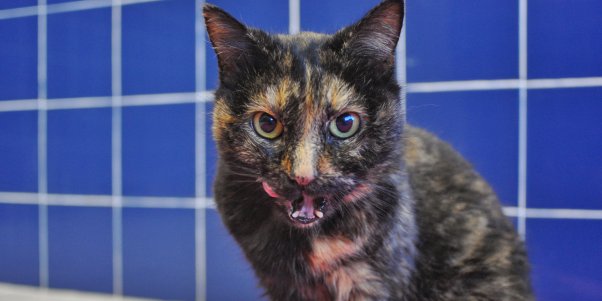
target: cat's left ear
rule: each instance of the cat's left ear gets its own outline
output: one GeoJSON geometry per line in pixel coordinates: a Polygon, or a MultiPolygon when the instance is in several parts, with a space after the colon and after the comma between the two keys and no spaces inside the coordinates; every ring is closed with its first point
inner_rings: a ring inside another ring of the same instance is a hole
{"type": "MultiPolygon", "coordinates": [[[[234,85],[237,81],[237,77],[241,74],[249,73],[257,62],[259,56],[259,51],[251,37],[250,30],[243,24],[219,7],[209,4],[205,4],[203,10],[207,31],[212,44],[217,56],[221,83],[227,86],[234,85]]],[[[255,34],[260,34],[257,30],[255,34]]]]}
{"type": "Polygon", "coordinates": [[[352,60],[362,62],[369,65],[375,64],[386,69],[393,69],[395,56],[395,49],[398,42],[402,27],[404,15],[404,0],[385,0],[371,10],[358,22],[336,33],[332,40],[340,42],[339,46],[343,52],[352,60]]]}

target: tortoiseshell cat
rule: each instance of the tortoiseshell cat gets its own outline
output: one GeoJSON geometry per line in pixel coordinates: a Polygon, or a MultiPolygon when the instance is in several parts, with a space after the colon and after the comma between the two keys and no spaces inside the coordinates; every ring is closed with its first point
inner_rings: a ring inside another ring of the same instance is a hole
{"type": "Polygon", "coordinates": [[[294,35],[270,35],[260,30],[246,27],[221,9],[211,5],[204,6],[206,26],[219,61],[220,87],[216,90],[213,129],[220,156],[215,192],[215,202],[224,222],[245,253],[268,296],[274,300],[532,300],[527,259],[522,243],[502,212],[496,196],[486,182],[449,146],[426,132],[406,125],[399,87],[394,77],[394,52],[401,29],[404,12],[402,0],[382,2],[357,23],[330,36],[306,32],[294,35]]]}

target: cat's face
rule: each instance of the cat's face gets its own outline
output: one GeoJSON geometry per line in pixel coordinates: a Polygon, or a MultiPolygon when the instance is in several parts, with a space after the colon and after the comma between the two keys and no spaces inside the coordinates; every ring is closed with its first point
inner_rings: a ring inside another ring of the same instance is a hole
{"type": "Polygon", "coordinates": [[[221,87],[216,91],[213,129],[223,164],[226,164],[233,181],[240,181],[241,185],[257,185],[264,196],[272,201],[280,218],[297,227],[312,227],[334,216],[340,217],[346,206],[359,205],[372,191],[380,189],[378,179],[396,169],[400,163],[401,134],[404,118],[398,88],[393,76],[394,52],[402,22],[403,4],[399,1],[385,1],[357,23],[331,36],[307,33],[291,36],[274,36],[255,29],[249,29],[218,8],[209,5],[204,10],[209,34],[218,55],[221,87]]]}

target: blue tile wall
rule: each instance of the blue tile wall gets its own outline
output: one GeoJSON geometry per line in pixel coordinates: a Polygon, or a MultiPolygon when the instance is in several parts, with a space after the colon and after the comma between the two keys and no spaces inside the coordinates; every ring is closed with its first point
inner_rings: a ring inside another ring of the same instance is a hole
{"type": "MultiPolygon", "coordinates": [[[[250,26],[259,28],[272,33],[288,33],[288,1],[259,0],[247,1],[214,0],[209,2],[224,9],[240,21],[250,26]]],[[[218,73],[217,60],[208,37],[206,35],[206,85],[207,89],[213,89],[217,88],[218,82],[218,73]]]]}
{"type": "Polygon", "coordinates": [[[528,37],[528,72],[530,78],[580,77],[593,76],[602,76],[602,62],[599,57],[602,52],[602,26],[600,26],[600,17],[602,13],[602,6],[598,0],[565,1],[561,0],[529,0],[528,37]]]}
{"type": "Polygon", "coordinates": [[[38,93],[37,86],[37,17],[23,17],[21,18],[0,20],[0,36],[2,39],[0,50],[0,64],[2,72],[0,72],[0,100],[37,98],[38,93]]]}
{"type": "Polygon", "coordinates": [[[82,290],[109,293],[113,292],[112,265],[113,260],[112,253],[112,208],[106,208],[56,206],[49,206],[48,211],[49,271],[50,287],[54,288],[82,290]]]}
{"type": "Polygon", "coordinates": [[[407,42],[407,74],[408,82],[482,79],[491,79],[514,78],[518,76],[518,0],[506,1],[487,0],[483,1],[453,0],[445,1],[407,1],[407,17],[406,22],[407,42]]]}
{"type": "Polygon", "coordinates": [[[176,0],[149,3],[142,5],[129,5],[123,7],[122,44],[123,94],[141,94],[183,92],[195,91],[195,55],[194,51],[195,25],[195,4],[193,0],[176,0]]]}
{"type": "Polygon", "coordinates": [[[26,205],[0,204],[0,282],[6,282],[31,285],[38,285],[39,281],[39,272],[38,217],[38,206],[26,205]]]}
{"type": "Polygon", "coordinates": [[[112,143],[111,139],[111,108],[99,108],[98,109],[56,110],[48,112],[47,146],[48,174],[48,192],[53,193],[78,194],[111,194],[111,175],[112,171],[111,158],[112,143]]]}
{"type": "Polygon", "coordinates": [[[35,192],[38,188],[38,160],[38,140],[37,138],[38,116],[36,111],[22,111],[20,112],[0,112],[0,191],[27,192],[35,192]]]}
{"type": "Polygon", "coordinates": [[[104,96],[111,95],[111,9],[107,8],[97,9],[55,14],[49,15],[47,28],[48,40],[47,56],[48,62],[48,98],[60,98],[90,96],[104,96]]]}
{"type": "Polygon", "coordinates": [[[171,300],[195,300],[195,240],[194,231],[195,219],[193,210],[177,209],[161,209],[123,208],[123,260],[124,294],[130,295],[171,300]]]}
{"type": "Polygon", "coordinates": [[[195,137],[194,133],[195,125],[195,109],[193,104],[134,107],[123,107],[123,194],[128,195],[151,196],[195,196],[195,185],[194,181],[195,173],[195,137]]]}
{"type": "Polygon", "coordinates": [[[577,300],[584,301],[600,301],[602,294],[602,276],[600,269],[602,262],[602,221],[598,220],[529,220],[527,241],[533,273],[533,284],[538,300],[553,301],[577,300]]]}
{"type": "Polygon", "coordinates": [[[349,5],[349,1],[340,0],[334,1],[307,0],[301,1],[300,14],[302,31],[310,31],[324,33],[333,33],[360,20],[365,13],[381,1],[376,0],[362,1],[354,1],[353,5],[349,5]]]}
{"type": "MultiPolygon", "coordinates": [[[[121,83],[125,97],[120,128],[122,152],[112,156],[113,112],[109,105],[85,99],[96,96],[112,96],[112,1],[101,1],[103,8],[82,9],[80,0],[48,0],[47,33],[47,45],[38,45],[38,17],[36,13],[37,0],[0,0],[0,282],[40,286],[40,229],[48,232],[49,287],[113,293],[113,221],[122,222],[123,294],[167,300],[264,300],[255,275],[214,208],[205,209],[205,249],[195,249],[195,222],[202,222],[189,199],[196,196],[195,181],[205,181],[208,189],[198,195],[211,197],[218,153],[211,132],[213,102],[201,103],[206,111],[205,154],[195,154],[195,78],[204,79],[208,91],[218,87],[217,60],[205,33],[201,46],[206,52],[206,63],[199,66],[195,56],[195,20],[201,13],[194,0],[145,1],[121,6],[121,83]],[[113,208],[50,204],[46,216],[40,216],[38,187],[47,187],[50,201],[109,200],[112,192],[112,160],[121,159],[123,200],[122,219],[114,221],[113,208]],[[195,252],[206,251],[206,279],[195,279],[195,252]],[[132,104],[128,96],[146,94],[171,104],[132,104]],[[205,156],[204,179],[195,176],[195,156],[205,156]],[[48,111],[40,114],[36,108],[45,91],[48,95],[48,111]],[[156,197],[155,202],[138,204],[138,197],[156,197]],[[46,48],[47,61],[38,61],[38,50],[46,48]],[[31,16],[13,17],[14,12],[31,12],[31,16]],[[206,296],[197,295],[202,284],[206,284],[206,296]],[[38,67],[46,64],[47,74],[38,74],[38,67]],[[39,128],[45,131],[40,136],[45,144],[38,146],[39,128]],[[54,13],[55,8],[75,9],[68,12],[54,13]],[[38,118],[46,116],[46,121],[38,126],[38,118]]],[[[596,78],[592,88],[535,89],[529,85],[527,124],[527,209],[583,209],[592,217],[600,216],[602,192],[602,122],[602,86],[596,78]]],[[[419,82],[518,79],[519,1],[407,0],[406,35],[408,92],[419,82]]],[[[452,144],[493,186],[505,206],[518,207],[519,95],[517,90],[410,93],[407,97],[408,121],[429,130],[452,144]]],[[[601,300],[600,256],[602,221],[579,216],[579,211],[554,211],[555,214],[578,214],[573,218],[527,218],[526,237],[533,267],[533,282],[539,300],[601,300]]],[[[602,77],[602,22],[602,7],[597,0],[528,0],[528,78],[602,77]]],[[[331,33],[356,21],[380,0],[347,1],[300,0],[300,30],[331,33]]],[[[241,1],[209,0],[245,23],[273,33],[286,33],[289,29],[289,1],[275,0],[241,1]]],[[[524,221],[514,215],[511,220],[516,227],[524,221]]],[[[516,208],[508,208],[512,216],[516,208]]]]}
{"type": "Polygon", "coordinates": [[[518,163],[518,92],[510,90],[502,91],[432,93],[416,93],[407,95],[407,114],[409,123],[421,127],[425,128],[451,144],[474,165],[476,169],[488,180],[502,201],[506,205],[517,205],[518,163]]]}
{"type": "Polygon", "coordinates": [[[73,2],[86,1],[84,0],[47,0],[47,3],[50,4],[55,4],[69,2],[73,2]]]}
{"type": "Polygon", "coordinates": [[[585,88],[581,89],[560,89],[531,91],[529,95],[528,170],[528,180],[529,186],[528,195],[529,205],[535,207],[579,208],[588,209],[602,209],[602,185],[602,137],[601,133],[602,125],[600,117],[602,113],[602,88],[585,88]]]}
{"type": "Polygon", "coordinates": [[[33,6],[37,5],[37,0],[9,0],[11,1],[6,0],[4,1],[0,1],[0,9],[18,8],[19,7],[33,6]]]}
{"type": "Polygon", "coordinates": [[[207,301],[236,300],[244,296],[244,300],[267,300],[263,297],[262,299],[263,290],[259,288],[259,284],[250,265],[246,260],[242,252],[228,232],[221,221],[218,213],[214,210],[207,210],[206,215],[206,238],[208,242],[206,252],[207,256],[210,260],[207,261],[207,301]]]}

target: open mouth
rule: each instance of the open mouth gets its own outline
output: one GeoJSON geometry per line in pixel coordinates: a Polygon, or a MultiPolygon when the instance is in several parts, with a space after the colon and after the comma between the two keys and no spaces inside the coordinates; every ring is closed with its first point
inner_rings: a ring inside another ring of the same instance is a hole
{"type": "Polygon", "coordinates": [[[304,225],[308,225],[318,220],[324,216],[324,212],[326,205],[326,200],[322,197],[318,198],[314,198],[303,193],[302,197],[292,202],[290,211],[289,216],[294,222],[300,223],[304,225]]]}
{"type": "Polygon", "coordinates": [[[303,192],[301,196],[294,200],[289,200],[277,194],[271,186],[265,182],[261,182],[265,191],[270,197],[279,199],[284,201],[284,204],[287,209],[287,213],[290,220],[294,225],[301,227],[307,227],[312,225],[324,217],[327,204],[327,200],[323,197],[315,197],[303,192]]]}

